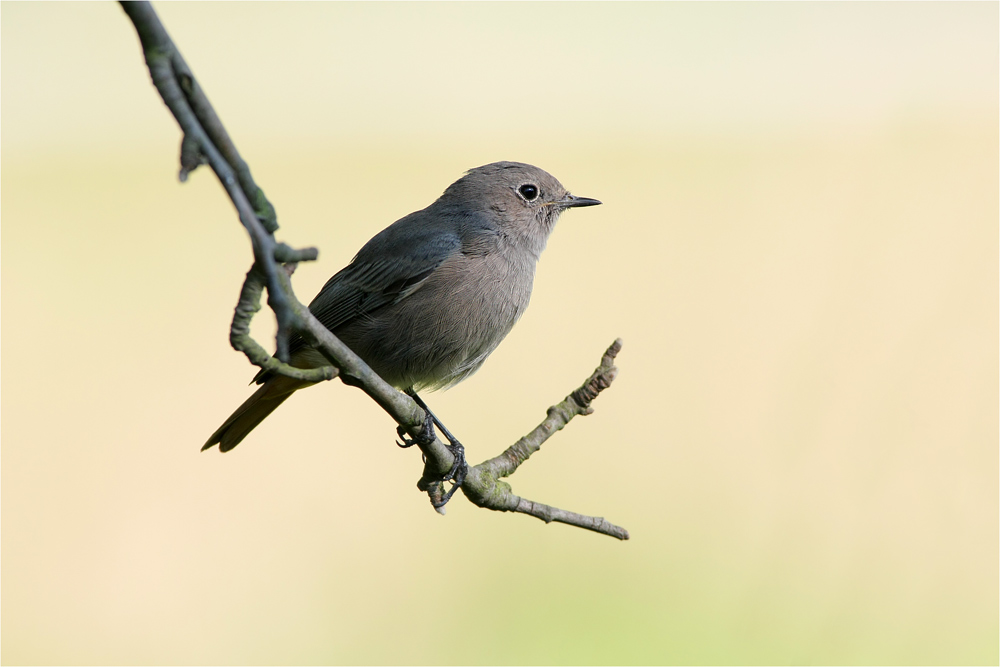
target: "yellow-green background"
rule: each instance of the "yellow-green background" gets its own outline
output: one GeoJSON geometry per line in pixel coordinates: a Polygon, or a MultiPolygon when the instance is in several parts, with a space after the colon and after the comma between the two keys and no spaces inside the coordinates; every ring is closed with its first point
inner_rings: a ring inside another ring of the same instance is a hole
{"type": "Polygon", "coordinates": [[[429,203],[467,168],[502,159],[535,163],[604,206],[566,213],[540,263],[531,309],[478,375],[450,392],[427,396],[477,462],[506,448],[588,375],[611,339],[624,337],[619,378],[590,417],[575,420],[511,479],[517,493],[628,527],[631,542],[475,508],[459,496],[441,518],[415,488],[420,457],[395,447],[392,421],[359,392],[336,382],[298,394],[231,454],[199,453],[200,444],[246,395],[253,369],[227,345],[227,328],[250,250],[220,185],[205,169],[177,184],[178,130],[149,82],[133,29],[116,4],[2,4],[2,661],[26,663],[998,663],[998,4],[162,4],[157,8],[279,213],[282,240],[321,248],[320,261],[300,268],[294,284],[305,301],[382,226],[429,203]]]}

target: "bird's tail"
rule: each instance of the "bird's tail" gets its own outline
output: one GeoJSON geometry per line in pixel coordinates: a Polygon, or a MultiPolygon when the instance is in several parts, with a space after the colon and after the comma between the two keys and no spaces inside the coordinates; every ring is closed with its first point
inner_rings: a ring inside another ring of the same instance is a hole
{"type": "Polygon", "coordinates": [[[274,376],[268,380],[237,409],[212,435],[202,448],[203,451],[218,443],[222,452],[229,451],[237,445],[262,421],[296,391],[313,383],[297,380],[283,376],[274,376]]]}

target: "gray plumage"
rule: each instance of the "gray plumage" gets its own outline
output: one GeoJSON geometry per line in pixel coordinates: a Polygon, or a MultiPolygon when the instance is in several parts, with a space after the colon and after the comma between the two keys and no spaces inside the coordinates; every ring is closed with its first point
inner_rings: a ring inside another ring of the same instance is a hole
{"type": "MultiPolygon", "coordinates": [[[[529,303],[537,260],[560,213],[568,207],[600,204],[597,200],[574,197],[550,174],[529,164],[500,162],[473,169],[453,184],[430,206],[400,219],[372,238],[349,264],[329,280],[309,306],[312,313],[387,382],[400,389],[437,389],[454,385],[474,373],[509,332],[529,303]]],[[[254,379],[262,385],[209,439],[203,449],[219,444],[222,452],[233,448],[258,424],[295,391],[312,384],[263,372],[254,379]]],[[[297,335],[290,340],[291,364],[300,367],[315,367],[329,363],[297,335]]]]}

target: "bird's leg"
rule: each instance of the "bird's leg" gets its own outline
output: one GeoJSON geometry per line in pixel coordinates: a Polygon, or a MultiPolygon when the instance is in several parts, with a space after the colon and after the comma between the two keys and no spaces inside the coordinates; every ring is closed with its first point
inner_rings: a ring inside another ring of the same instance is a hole
{"type": "Polygon", "coordinates": [[[441,477],[440,482],[453,481],[453,485],[444,495],[439,502],[434,503],[435,507],[440,508],[446,504],[465,480],[469,468],[464,455],[464,447],[458,440],[433,413],[413,389],[407,389],[406,393],[422,408],[432,424],[429,433],[433,433],[433,423],[440,429],[449,443],[447,447],[454,457],[454,461],[451,469],[441,477]]]}

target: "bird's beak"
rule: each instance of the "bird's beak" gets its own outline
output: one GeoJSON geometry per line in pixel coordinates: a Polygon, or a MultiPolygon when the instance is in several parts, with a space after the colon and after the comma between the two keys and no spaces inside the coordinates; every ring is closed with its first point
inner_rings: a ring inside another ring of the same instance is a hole
{"type": "Polygon", "coordinates": [[[555,202],[560,208],[581,207],[599,205],[603,203],[595,199],[583,197],[578,197],[567,193],[563,198],[555,202]]]}

